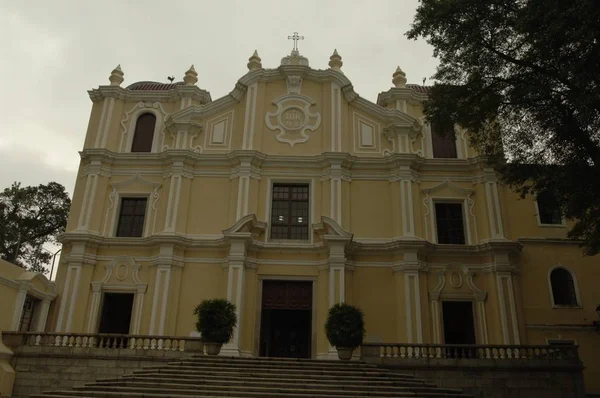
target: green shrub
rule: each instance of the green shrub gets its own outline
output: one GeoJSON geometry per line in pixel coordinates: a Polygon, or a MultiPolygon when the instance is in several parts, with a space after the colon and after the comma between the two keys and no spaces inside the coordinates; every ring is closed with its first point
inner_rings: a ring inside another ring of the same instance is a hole
{"type": "Polygon", "coordinates": [[[237,323],[236,308],[234,304],[224,299],[213,299],[211,300],[204,300],[194,309],[194,313],[198,318],[196,325],[197,331],[201,333],[201,339],[205,342],[224,344],[228,343],[231,339],[233,335],[234,329],[237,323]]]}
{"type": "Polygon", "coordinates": [[[344,347],[355,348],[361,345],[363,341],[365,333],[364,316],[360,309],[349,304],[339,303],[330,308],[325,326],[326,335],[331,345],[337,347],[344,347]]]}

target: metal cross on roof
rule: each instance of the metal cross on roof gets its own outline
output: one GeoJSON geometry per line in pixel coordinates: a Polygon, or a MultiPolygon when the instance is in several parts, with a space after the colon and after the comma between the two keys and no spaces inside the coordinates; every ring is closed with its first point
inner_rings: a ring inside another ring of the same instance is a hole
{"type": "Polygon", "coordinates": [[[300,36],[299,37],[298,32],[294,32],[292,36],[288,36],[288,39],[290,39],[294,41],[294,46],[293,50],[296,51],[298,51],[297,42],[300,40],[304,40],[304,36],[300,36]]]}

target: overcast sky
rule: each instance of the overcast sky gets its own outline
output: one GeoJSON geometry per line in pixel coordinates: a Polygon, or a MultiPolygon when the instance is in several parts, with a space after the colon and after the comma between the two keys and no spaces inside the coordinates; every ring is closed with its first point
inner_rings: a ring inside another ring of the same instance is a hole
{"type": "Polygon", "coordinates": [[[297,31],[306,38],[298,44],[301,54],[307,57],[312,68],[326,69],[329,58],[335,47],[344,60],[343,70],[361,96],[375,102],[378,93],[391,87],[391,75],[398,64],[406,72],[409,83],[421,83],[422,78],[433,75],[436,63],[430,47],[422,41],[408,41],[403,34],[408,31],[418,0],[379,0],[229,1],[197,1],[160,0],[130,1],[34,0],[0,1],[0,73],[2,84],[0,94],[0,190],[16,180],[28,185],[58,181],[72,193],[91,106],[87,90],[108,83],[109,72],[120,63],[125,74],[124,86],[139,80],[167,81],[167,76],[173,75],[180,81],[190,65],[194,64],[199,76],[198,86],[209,91],[213,100],[226,95],[245,72],[248,58],[256,48],[265,68],[275,68],[293,47],[287,36],[297,31]]]}

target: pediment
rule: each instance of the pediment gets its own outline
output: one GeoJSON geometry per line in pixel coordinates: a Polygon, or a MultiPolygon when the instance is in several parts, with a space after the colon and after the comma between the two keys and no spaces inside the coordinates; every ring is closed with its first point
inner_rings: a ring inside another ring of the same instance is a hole
{"type": "Polygon", "coordinates": [[[313,225],[313,230],[322,234],[327,237],[332,238],[341,238],[349,240],[353,239],[353,234],[346,230],[330,217],[322,216],[321,218],[321,222],[313,225]]]}
{"type": "Polygon", "coordinates": [[[162,183],[149,181],[139,174],[136,174],[125,180],[115,183],[111,183],[112,188],[118,190],[133,185],[138,185],[151,187],[153,191],[154,190],[160,187],[162,183]]]}
{"type": "MultiPolygon", "coordinates": [[[[306,66],[288,65],[283,65],[275,69],[261,69],[250,71],[239,79],[233,90],[223,97],[204,105],[196,105],[185,108],[172,114],[169,119],[168,124],[192,122],[192,120],[202,119],[221,112],[226,111],[242,101],[248,92],[248,88],[255,83],[260,82],[268,83],[278,81],[285,80],[288,88],[288,93],[293,92],[300,94],[302,81],[309,81],[321,84],[334,83],[340,87],[343,99],[357,110],[362,112],[373,118],[377,119],[387,130],[392,131],[402,130],[415,134],[421,131],[423,124],[417,119],[399,110],[385,108],[360,96],[355,90],[351,82],[343,73],[331,69],[321,70],[312,69],[306,66]]],[[[277,102],[281,98],[274,98],[273,101],[277,102]]]]}
{"type": "Polygon", "coordinates": [[[458,185],[447,179],[439,184],[429,188],[423,189],[422,192],[428,195],[434,194],[441,191],[447,190],[459,195],[460,196],[468,196],[476,192],[472,189],[465,188],[458,185]]]}
{"type": "Polygon", "coordinates": [[[229,228],[222,231],[225,237],[230,237],[249,234],[249,235],[254,236],[258,235],[264,232],[266,228],[266,223],[258,220],[255,214],[250,214],[241,218],[229,228]]]}

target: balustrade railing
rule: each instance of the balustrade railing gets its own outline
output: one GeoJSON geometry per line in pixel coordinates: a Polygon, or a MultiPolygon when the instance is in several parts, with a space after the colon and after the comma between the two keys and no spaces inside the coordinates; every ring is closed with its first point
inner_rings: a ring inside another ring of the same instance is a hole
{"type": "Polygon", "coordinates": [[[417,344],[392,344],[368,343],[361,346],[361,355],[362,359],[375,358],[416,359],[458,359],[467,360],[474,359],[511,360],[579,360],[578,347],[572,345],[548,346],[526,345],[439,345],[417,344]]]}
{"type": "Polygon", "coordinates": [[[14,346],[20,345],[25,346],[60,347],[116,349],[176,351],[202,352],[203,346],[199,338],[191,337],[158,336],[142,335],[100,334],[60,333],[16,332],[3,332],[3,339],[7,345],[14,346]]]}

